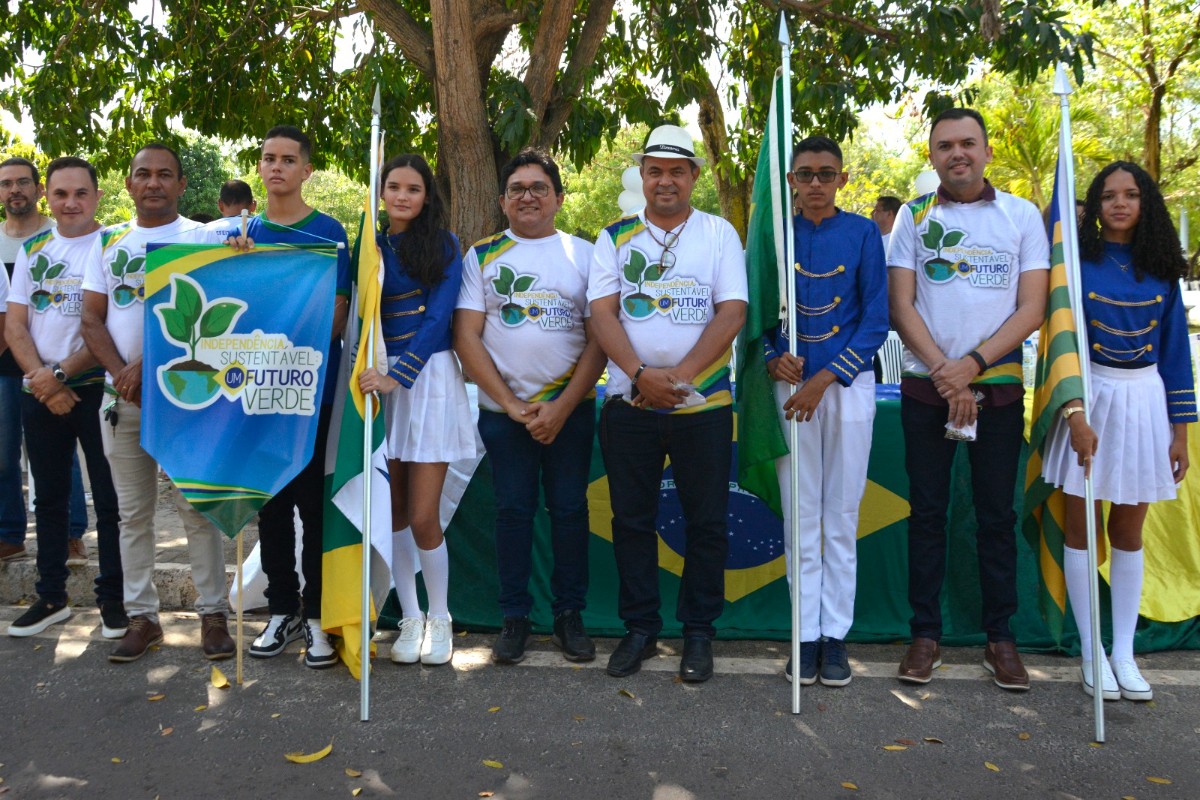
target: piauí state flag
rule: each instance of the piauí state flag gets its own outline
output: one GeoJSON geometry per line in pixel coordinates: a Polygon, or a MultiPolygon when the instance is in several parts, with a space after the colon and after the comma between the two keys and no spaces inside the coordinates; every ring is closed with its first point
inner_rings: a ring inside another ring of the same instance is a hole
{"type": "Polygon", "coordinates": [[[1051,271],[1046,318],[1040,330],[1027,468],[1023,531],[1039,562],[1039,604],[1054,640],[1061,644],[1066,607],[1066,591],[1062,560],[1063,556],[1065,520],[1065,494],[1043,480],[1041,474],[1048,433],[1063,404],[1069,400],[1084,397],[1069,286],[1068,264],[1075,259],[1062,226],[1075,224],[1075,210],[1066,192],[1068,159],[1072,158],[1070,144],[1060,135],[1059,151],[1049,226],[1051,245],[1051,271]]]}
{"type": "Polygon", "coordinates": [[[779,422],[772,380],[767,372],[763,355],[764,339],[773,336],[781,318],[781,301],[785,302],[786,286],[782,282],[792,277],[785,260],[786,215],[791,213],[787,180],[790,125],[781,117],[783,78],[776,74],[768,118],[755,175],[747,239],[748,304],[745,324],[737,340],[735,402],[739,423],[737,457],[739,482],[742,488],[760,497],[778,515],[782,517],[781,496],[774,461],[788,452],[788,446],[779,422]]]}
{"type": "Polygon", "coordinates": [[[270,498],[296,476],[313,455],[332,318],[337,250],[331,246],[261,245],[246,253],[221,245],[169,244],[148,247],[144,293],[143,417],[142,445],[159,463],[190,503],[227,535],[233,538],[270,498]]]}
{"type": "MultiPolygon", "coordinates": [[[[341,362],[326,461],[326,491],[332,502],[326,504],[323,546],[323,584],[321,617],[323,629],[342,638],[335,640],[339,655],[356,679],[361,677],[362,591],[364,488],[369,479],[371,496],[370,519],[373,548],[390,549],[392,536],[391,505],[384,448],[384,421],[379,398],[374,398],[371,419],[366,416],[367,399],[359,388],[359,376],[370,366],[386,372],[386,354],[380,319],[383,273],[376,235],[373,199],[370,189],[353,258],[357,286],[347,324],[346,339],[350,349],[341,362]],[[369,426],[371,470],[364,475],[364,453],[369,426]],[[373,341],[373,360],[368,360],[368,344],[373,341]]],[[[369,620],[374,620],[383,598],[373,594],[369,620]]],[[[373,585],[386,595],[388,585],[373,585]]]]}

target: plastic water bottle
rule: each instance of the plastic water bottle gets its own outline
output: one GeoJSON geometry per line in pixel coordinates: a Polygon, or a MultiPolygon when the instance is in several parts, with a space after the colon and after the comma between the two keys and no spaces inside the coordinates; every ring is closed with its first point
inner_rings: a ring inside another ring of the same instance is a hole
{"type": "Polygon", "coordinates": [[[1024,341],[1022,350],[1023,356],[1022,364],[1023,382],[1025,386],[1031,388],[1035,385],[1036,379],[1037,347],[1035,340],[1031,338],[1024,341]]]}

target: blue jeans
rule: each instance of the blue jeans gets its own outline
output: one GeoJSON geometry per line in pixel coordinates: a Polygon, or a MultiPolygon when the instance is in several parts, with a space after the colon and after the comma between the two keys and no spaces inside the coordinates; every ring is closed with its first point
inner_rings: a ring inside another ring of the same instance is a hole
{"type": "Polygon", "coordinates": [[[635,408],[622,400],[610,399],[602,409],[599,439],[607,473],[613,514],[613,547],[619,579],[618,612],[630,632],[656,636],[662,628],[659,589],[657,514],[665,458],[669,457],[685,521],[685,558],[675,617],[682,623],[684,635],[715,636],[715,623],[724,607],[724,571],[728,553],[727,516],[732,445],[732,408],[726,407],[694,414],[662,414],[635,408]]]}
{"type": "Polygon", "coordinates": [[[30,394],[22,394],[22,418],[30,469],[36,488],[34,504],[38,549],[37,556],[38,580],[34,587],[41,598],[55,605],[65,604],[68,600],[65,584],[70,571],[66,565],[71,485],[71,463],[77,444],[82,447],[90,475],[97,521],[99,573],[94,583],[98,604],[112,603],[123,604],[123,582],[119,546],[119,514],[116,496],[101,439],[99,409],[104,389],[98,385],[74,388],[81,400],[66,415],[54,415],[30,394]]]}
{"type": "Polygon", "coordinates": [[[585,400],[569,415],[555,440],[549,446],[536,442],[523,425],[510,419],[506,414],[481,409],[477,428],[491,459],[496,511],[495,538],[500,584],[499,605],[504,616],[529,616],[534,600],[528,588],[533,562],[533,519],[539,507],[539,475],[545,495],[545,506],[549,513],[554,564],[551,576],[552,613],[585,609],[588,584],[588,556],[589,526],[587,488],[595,428],[595,400],[585,400]]]}
{"type": "MultiPolygon", "coordinates": [[[[1014,641],[1009,621],[1017,609],[1016,558],[1014,494],[1024,430],[1023,405],[1020,401],[997,407],[984,407],[979,411],[976,441],[967,444],[971,468],[972,494],[977,525],[976,543],[982,600],[982,626],[989,641],[1014,641]]],[[[909,600],[913,613],[910,624],[912,636],[939,640],[942,633],[940,591],[946,575],[947,513],[951,490],[951,471],[959,442],[944,438],[948,409],[901,396],[901,419],[905,442],[905,460],[910,486],[910,516],[908,522],[909,600]]]]}
{"type": "MultiPolygon", "coordinates": [[[[22,379],[18,376],[0,375],[0,542],[17,545],[24,544],[28,519],[23,495],[20,459],[22,430],[21,413],[22,379]]],[[[80,466],[77,453],[73,460],[71,477],[70,538],[80,539],[88,528],[88,516],[80,466]]]]}

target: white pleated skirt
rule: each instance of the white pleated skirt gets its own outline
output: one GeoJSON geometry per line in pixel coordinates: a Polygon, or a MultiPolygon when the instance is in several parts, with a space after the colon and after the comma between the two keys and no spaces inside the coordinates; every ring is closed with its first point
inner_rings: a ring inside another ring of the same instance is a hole
{"type": "MultiPolygon", "coordinates": [[[[1113,368],[1093,363],[1091,367],[1091,402],[1089,410],[1090,422],[1099,439],[1092,472],[1094,498],[1125,505],[1176,498],[1176,487],[1169,458],[1172,430],[1168,419],[1165,390],[1155,365],[1133,369],[1113,368]]],[[[1048,437],[1042,472],[1043,478],[1071,495],[1084,497],[1084,471],[1070,445],[1069,424],[1060,417],[1055,420],[1048,437]]]]}
{"type": "MultiPolygon", "coordinates": [[[[433,354],[423,368],[411,389],[400,386],[384,396],[387,457],[396,461],[429,463],[450,462],[475,457],[475,434],[470,405],[458,361],[450,349],[433,354]]],[[[396,357],[388,357],[389,367],[395,364],[396,357]]]]}

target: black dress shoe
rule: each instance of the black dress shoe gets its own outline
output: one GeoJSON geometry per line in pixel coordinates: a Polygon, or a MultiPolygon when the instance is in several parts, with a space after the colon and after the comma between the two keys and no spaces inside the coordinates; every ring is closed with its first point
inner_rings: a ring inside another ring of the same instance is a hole
{"type": "Polygon", "coordinates": [[[607,673],[614,677],[627,677],[639,671],[643,659],[653,657],[657,652],[657,640],[655,636],[633,632],[629,632],[622,639],[610,657],[607,666],[607,673]]]}
{"type": "Polygon", "coordinates": [[[701,635],[693,635],[685,638],[679,672],[680,677],[683,681],[697,683],[706,681],[713,676],[713,667],[712,642],[709,637],[701,635]]]}

